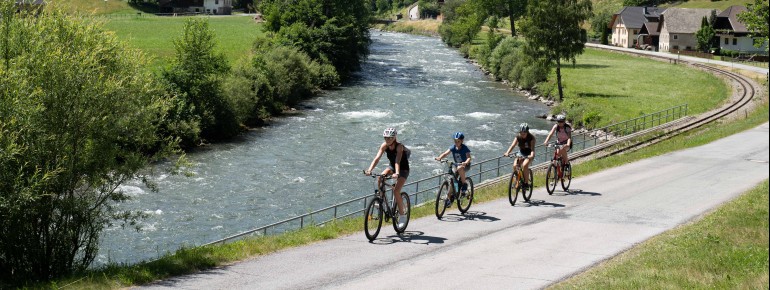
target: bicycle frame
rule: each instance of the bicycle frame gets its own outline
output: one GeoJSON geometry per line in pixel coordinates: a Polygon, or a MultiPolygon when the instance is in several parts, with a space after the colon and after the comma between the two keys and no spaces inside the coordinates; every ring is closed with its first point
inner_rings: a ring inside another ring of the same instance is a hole
{"type": "Polygon", "coordinates": [[[381,175],[381,174],[372,173],[371,176],[375,178],[374,189],[374,196],[380,198],[384,203],[386,209],[387,217],[391,218],[395,216],[395,209],[398,207],[395,203],[395,195],[394,191],[395,183],[388,183],[389,180],[392,180],[390,176],[381,175]],[[387,191],[386,187],[389,187],[391,192],[391,198],[388,202],[386,191],[387,191]]]}

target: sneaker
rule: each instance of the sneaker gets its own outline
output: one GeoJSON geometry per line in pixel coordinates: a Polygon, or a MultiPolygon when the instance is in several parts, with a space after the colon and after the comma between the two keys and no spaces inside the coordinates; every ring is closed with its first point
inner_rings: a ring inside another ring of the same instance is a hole
{"type": "Polygon", "coordinates": [[[451,198],[447,198],[445,201],[445,207],[450,207],[453,201],[451,198]]]}
{"type": "Polygon", "coordinates": [[[461,187],[461,191],[462,193],[466,193],[467,191],[468,184],[467,183],[463,183],[461,187]]]}
{"type": "Polygon", "coordinates": [[[401,228],[403,228],[405,226],[407,219],[406,215],[399,215],[398,223],[398,227],[401,228]]]}

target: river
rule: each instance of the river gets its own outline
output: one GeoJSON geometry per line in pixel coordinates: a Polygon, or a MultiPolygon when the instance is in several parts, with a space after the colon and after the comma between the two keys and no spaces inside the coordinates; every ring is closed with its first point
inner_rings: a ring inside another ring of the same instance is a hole
{"type": "MultiPolygon", "coordinates": [[[[150,216],[140,222],[141,231],[113,226],[104,232],[96,265],[107,263],[131,263],[153,259],[184,246],[198,245],[357,197],[371,193],[371,179],[360,174],[370,163],[382,141],[381,133],[387,127],[397,127],[398,139],[412,149],[410,181],[436,174],[442,167],[432,159],[452,145],[451,133],[463,131],[475,160],[483,160],[501,155],[511,142],[518,124],[527,121],[538,140],[543,140],[551,124],[534,116],[548,112],[548,108],[540,103],[515,94],[508,86],[494,81],[436,38],[376,31],[372,31],[371,53],[354,78],[339,89],[329,91],[300,105],[292,114],[278,118],[269,126],[248,132],[232,142],[208,146],[188,154],[194,176],[160,174],[154,177],[160,189],[155,193],[134,182],[121,187],[134,198],[120,208],[145,211],[150,216]]],[[[381,171],[388,162],[384,156],[376,170],[381,171]]]]}

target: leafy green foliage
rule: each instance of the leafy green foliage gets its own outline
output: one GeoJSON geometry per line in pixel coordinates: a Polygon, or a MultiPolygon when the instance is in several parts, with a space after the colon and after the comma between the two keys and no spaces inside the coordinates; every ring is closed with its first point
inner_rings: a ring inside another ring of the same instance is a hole
{"type": "Polygon", "coordinates": [[[765,47],[765,52],[768,52],[768,48],[770,48],[769,39],[768,19],[770,19],[770,7],[767,0],[755,0],[755,4],[747,4],[748,11],[738,14],[738,17],[741,22],[745,24],[749,31],[752,31],[752,36],[758,38],[758,41],[754,41],[754,46],[760,48],[764,43],[765,47]]]}
{"type": "Polygon", "coordinates": [[[440,7],[437,0],[420,0],[418,1],[418,5],[420,12],[420,16],[423,18],[436,18],[440,13],[440,7]]]}
{"type": "Polygon", "coordinates": [[[508,18],[510,22],[511,36],[516,36],[516,30],[515,21],[524,16],[526,10],[527,0],[485,0],[482,5],[489,15],[493,15],[500,18],[508,18]]]}
{"type": "Polygon", "coordinates": [[[557,82],[559,92],[559,99],[563,100],[563,94],[560,69],[562,60],[575,61],[575,57],[583,52],[587,32],[581,28],[581,24],[592,16],[592,6],[590,0],[543,0],[539,1],[530,1],[527,10],[528,17],[522,24],[522,32],[526,37],[531,56],[542,58],[547,62],[556,62],[557,82]]]}
{"type": "Polygon", "coordinates": [[[439,28],[439,32],[443,41],[449,45],[455,47],[459,47],[464,44],[470,43],[479,31],[487,18],[487,14],[482,8],[482,0],[471,0],[467,1],[451,0],[446,2],[443,9],[444,17],[444,21],[439,28]]]}
{"type": "Polygon", "coordinates": [[[708,20],[705,16],[702,19],[701,27],[696,33],[697,45],[697,49],[704,52],[709,52],[712,48],[713,40],[716,34],[711,22],[710,24],[708,20]]]}
{"type": "MultiPolygon", "coordinates": [[[[213,32],[209,28],[208,21],[201,19],[190,18],[186,21],[182,36],[173,42],[176,49],[176,58],[171,67],[163,72],[164,79],[168,82],[173,90],[178,91],[185,102],[185,108],[180,109],[181,122],[188,123],[200,122],[200,136],[209,140],[218,140],[232,137],[238,134],[240,129],[232,107],[224,95],[222,88],[222,83],[230,69],[223,54],[213,51],[216,45],[213,32]]],[[[184,142],[189,145],[194,144],[199,140],[189,139],[195,136],[185,135],[184,142]]]]}
{"type": "Polygon", "coordinates": [[[287,0],[264,0],[260,5],[265,17],[265,29],[276,34],[277,41],[283,45],[295,46],[314,60],[335,66],[338,75],[345,79],[354,71],[359,69],[361,61],[368,55],[368,46],[370,42],[368,26],[369,22],[369,8],[365,1],[350,1],[336,0],[332,1],[306,0],[291,1],[287,0]]]}
{"type": "Polygon", "coordinates": [[[512,84],[525,89],[530,89],[540,82],[545,81],[550,68],[548,64],[539,59],[534,58],[525,52],[526,42],[512,37],[504,37],[490,54],[488,64],[488,69],[498,80],[503,79],[508,81],[512,84]]]}
{"type": "Polygon", "coordinates": [[[114,222],[133,223],[142,213],[119,211],[115,205],[131,198],[119,189],[126,181],[143,176],[140,172],[150,163],[170,155],[176,147],[172,140],[158,137],[171,99],[153,75],[145,70],[142,54],[125,47],[97,24],[68,16],[57,10],[47,10],[34,17],[22,13],[14,13],[13,2],[3,1],[0,5],[0,88],[0,232],[0,289],[6,283],[18,283],[60,277],[86,268],[96,257],[100,234],[104,227],[114,222]]]}

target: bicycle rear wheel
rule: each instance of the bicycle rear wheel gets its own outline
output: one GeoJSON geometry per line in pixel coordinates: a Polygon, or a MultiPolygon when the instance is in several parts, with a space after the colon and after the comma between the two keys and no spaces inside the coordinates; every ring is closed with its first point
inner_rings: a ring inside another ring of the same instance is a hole
{"type": "Polygon", "coordinates": [[[393,208],[394,212],[393,225],[394,229],[398,234],[403,233],[406,229],[410,220],[411,204],[410,199],[408,194],[404,192],[401,192],[400,197],[402,199],[404,207],[404,215],[406,216],[406,220],[403,227],[399,227],[398,224],[399,216],[397,206],[395,203],[393,208]]]}
{"type": "Polygon", "coordinates": [[[549,195],[552,195],[555,190],[558,179],[559,180],[556,167],[552,162],[549,166],[546,177],[546,188],[549,195]]]}
{"type": "Polygon", "coordinates": [[[528,168],[528,187],[522,190],[522,195],[525,201],[529,202],[532,195],[533,185],[534,184],[533,179],[533,175],[532,170],[528,168]]]}
{"type": "Polygon", "coordinates": [[[381,198],[375,198],[370,201],[365,211],[364,220],[364,228],[366,237],[369,241],[373,241],[377,236],[381,228],[383,217],[383,206],[381,198]]]}
{"type": "Polygon", "coordinates": [[[446,209],[446,200],[448,199],[449,189],[449,183],[445,181],[440,187],[436,197],[435,210],[435,214],[439,221],[442,217],[446,209]]]}
{"type": "Polygon", "coordinates": [[[515,205],[516,201],[518,197],[519,186],[518,185],[518,178],[515,171],[511,174],[509,181],[508,191],[509,201],[512,206],[515,205]]]}
{"type": "Polygon", "coordinates": [[[457,197],[457,202],[458,208],[462,214],[466,213],[469,209],[473,201],[474,187],[472,179],[468,177],[466,181],[468,184],[467,192],[464,194],[460,194],[458,198],[457,197]]]}
{"type": "Polygon", "coordinates": [[[561,180],[561,187],[562,187],[564,191],[568,191],[569,187],[571,183],[571,166],[572,165],[568,164],[564,166],[563,167],[563,177],[561,180]]]}

